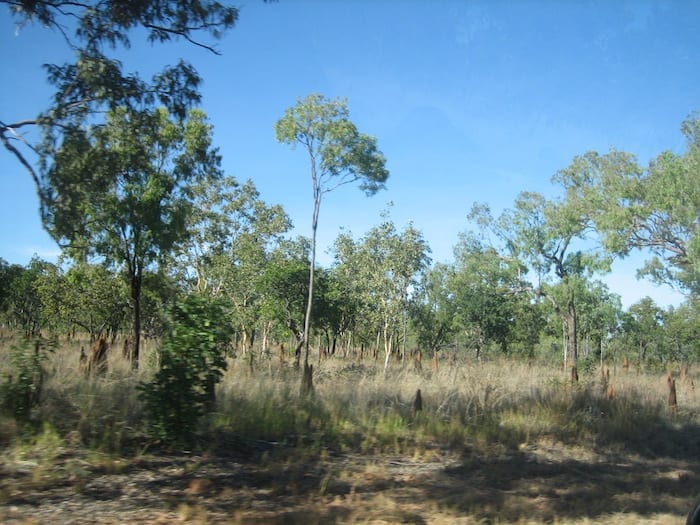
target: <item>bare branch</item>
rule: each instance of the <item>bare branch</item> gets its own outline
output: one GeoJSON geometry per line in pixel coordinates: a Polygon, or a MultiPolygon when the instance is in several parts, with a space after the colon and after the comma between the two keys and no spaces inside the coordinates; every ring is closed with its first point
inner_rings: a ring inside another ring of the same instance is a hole
{"type": "Polygon", "coordinates": [[[145,28],[178,36],[183,38],[192,44],[211,52],[216,55],[221,55],[221,53],[211,46],[202,43],[190,37],[187,33],[192,29],[202,29],[214,24],[205,24],[198,28],[187,28],[183,30],[178,30],[156,25],[152,24],[142,23],[145,28]]]}

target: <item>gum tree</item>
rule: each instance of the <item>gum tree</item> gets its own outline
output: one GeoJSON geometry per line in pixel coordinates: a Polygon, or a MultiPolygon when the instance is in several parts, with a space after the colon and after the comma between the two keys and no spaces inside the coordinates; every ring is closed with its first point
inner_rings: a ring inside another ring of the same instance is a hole
{"type": "Polygon", "coordinates": [[[280,246],[284,235],[291,227],[291,222],[281,206],[265,204],[253,182],[249,180],[240,185],[231,177],[225,177],[220,184],[206,183],[195,188],[196,204],[194,211],[192,234],[186,247],[176,260],[177,271],[190,290],[200,294],[225,299],[244,351],[251,349],[258,332],[262,331],[264,344],[270,324],[261,323],[261,308],[264,297],[261,281],[276,249],[280,246]]]}
{"type": "Polygon", "coordinates": [[[564,199],[549,200],[540,194],[532,192],[523,192],[517,197],[514,208],[506,210],[496,219],[492,218],[488,207],[479,205],[473,207],[469,217],[477,223],[493,231],[503,244],[504,251],[508,256],[521,261],[534,273],[533,281],[527,287],[534,296],[547,298],[565,324],[568,344],[565,348],[565,363],[575,379],[578,354],[578,306],[580,293],[588,284],[588,279],[593,273],[609,270],[610,259],[595,248],[587,245],[592,228],[586,202],[577,193],[568,191],[564,199]]]}
{"type": "Polygon", "coordinates": [[[132,365],[138,367],[141,326],[141,304],[144,273],[148,268],[164,261],[188,239],[194,207],[192,187],[207,181],[213,184],[222,177],[218,152],[211,145],[212,131],[203,112],[193,109],[184,123],[170,116],[166,109],[131,111],[125,107],[109,112],[104,126],[78,130],[66,141],[47,171],[53,190],[46,195],[47,210],[46,223],[50,232],[75,260],[85,260],[91,256],[102,258],[106,264],[123,270],[130,290],[133,336],[132,365]]]}
{"type": "Polygon", "coordinates": [[[385,356],[384,369],[388,368],[390,357],[394,352],[398,338],[397,327],[406,322],[410,301],[415,290],[419,287],[423,274],[430,265],[429,248],[421,233],[411,223],[399,232],[392,221],[387,219],[377,226],[369,230],[360,241],[355,241],[348,235],[338,237],[335,247],[336,263],[352,283],[366,309],[364,315],[375,322],[383,341],[385,356]]]}
{"type": "Polygon", "coordinates": [[[311,248],[307,302],[304,322],[303,341],[305,348],[305,367],[308,367],[308,351],[313,295],[316,248],[316,237],[321,203],[324,195],[342,186],[358,182],[361,190],[371,196],[383,187],[389,175],[383,154],[378,150],[375,138],[360,132],[351,120],[345,99],[329,99],[319,94],[312,94],[297,101],[296,105],[287,109],[284,115],[275,125],[276,137],[279,142],[295,147],[299,144],[309,157],[313,202],[311,248]]]}
{"type": "Polygon", "coordinates": [[[421,282],[410,305],[410,317],[420,351],[424,348],[429,350],[435,358],[438,351],[451,342],[458,328],[455,320],[457,307],[454,295],[448,287],[448,283],[453,273],[452,267],[441,263],[436,263],[433,267],[424,272],[421,282]]]}
{"type": "Polygon", "coordinates": [[[696,297],[700,294],[700,163],[700,114],[696,113],[683,122],[681,129],[686,139],[686,149],[681,155],[666,150],[652,160],[646,168],[640,167],[634,155],[614,150],[602,155],[593,151],[575,158],[569,167],[558,174],[557,178],[570,193],[578,193],[590,209],[589,214],[603,238],[605,246],[612,254],[624,257],[634,250],[642,250],[650,256],[640,272],[658,283],[665,283],[696,297]]]}
{"type": "Polygon", "coordinates": [[[523,295],[524,283],[521,277],[523,270],[518,260],[512,257],[503,257],[494,247],[484,245],[475,235],[463,233],[454,250],[455,260],[447,284],[450,296],[455,304],[455,322],[476,352],[476,357],[480,360],[483,347],[490,342],[496,342],[503,353],[508,353],[508,345],[518,317],[523,309],[523,295]]]}

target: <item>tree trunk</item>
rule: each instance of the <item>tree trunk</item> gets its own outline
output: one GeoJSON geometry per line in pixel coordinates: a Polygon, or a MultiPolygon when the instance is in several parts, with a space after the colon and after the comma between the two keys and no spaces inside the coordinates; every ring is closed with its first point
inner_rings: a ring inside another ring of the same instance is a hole
{"type": "Polygon", "coordinates": [[[390,356],[392,352],[393,348],[393,344],[392,337],[389,333],[389,329],[388,324],[385,324],[383,331],[384,337],[385,360],[384,365],[384,372],[386,373],[389,364],[390,356]]]}
{"type": "Polygon", "coordinates": [[[300,365],[301,351],[304,345],[304,341],[302,336],[302,339],[297,341],[295,347],[295,354],[294,369],[298,369],[300,365]]]}
{"type": "Polygon", "coordinates": [[[576,366],[578,354],[577,329],[577,317],[575,305],[573,301],[569,303],[566,317],[566,321],[568,341],[568,347],[569,347],[567,368],[570,369],[576,366]]]}
{"type": "Polygon", "coordinates": [[[133,303],[133,321],[132,325],[133,339],[133,343],[131,357],[132,368],[136,371],[139,367],[140,345],[141,319],[141,299],[142,277],[142,270],[141,265],[137,263],[135,270],[131,278],[131,296],[133,303]]]}
{"type": "Polygon", "coordinates": [[[304,364],[302,380],[300,391],[302,396],[308,396],[313,394],[313,365],[310,365],[307,363],[304,364]]]}
{"type": "Polygon", "coordinates": [[[315,264],[316,250],[316,238],[321,199],[321,195],[320,190],[314,187],[314,208],[312,222],[311,257],[310,263],[309,280],[307,302],[304,325],[305,366],[308,366],[309,342],[314,285],[315,264]]]}

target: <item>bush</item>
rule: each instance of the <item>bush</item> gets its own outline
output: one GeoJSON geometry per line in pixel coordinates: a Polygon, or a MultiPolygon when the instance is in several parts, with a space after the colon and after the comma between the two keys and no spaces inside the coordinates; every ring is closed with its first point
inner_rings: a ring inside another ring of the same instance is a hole
{"type": "Polygon", "coordinates": [[[221,305],[198,296],[190,296],[175,305],[172,312],[172,320],[160,351],[160,366],[151,382],[139,385],[144,402],[152,436],[172,444],[183,445],[191,444],[200,418],[211,411],[215,402],[215,387],[226,369],[225,346],[230,339],[231,332],[221,305]]]}
{"type": "Polygon", "coordinates": [[[12,371],[0,387],[0,403],[3,410],[13,416],[19,421],[26,421],[30,418],[31,409],[39,403],[44,376],[41,364],[46,358],[44,347],[39,339],[32,345],[30,340],[23,340],[18,344],[12,346],[10,353],[10,360],[12,367],[12,371]]]}

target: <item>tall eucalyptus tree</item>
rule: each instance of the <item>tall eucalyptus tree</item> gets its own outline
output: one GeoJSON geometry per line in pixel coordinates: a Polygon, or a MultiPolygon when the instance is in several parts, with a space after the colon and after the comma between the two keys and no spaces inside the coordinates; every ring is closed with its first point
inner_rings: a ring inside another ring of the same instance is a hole
{"type": "Polygon", "coordinates": [[[592,151],[575,158],[569,167],[558,174],[557,179],[569,192],[579,194],[588,207],[591,220],[602,235],[606,248],[615,255],[625,256],[635,249],[643,250],[651,256],[639,273],[650,276],[656,282],[669,284],[697,298],[700,293],[700,191],[700,113],[695,113],[682,123],[682,131],[686,139],[686,148],[683,153],[663,152],[651,161],[647,168],[640,167],[634,155],[614,150],[602,155],[592,151]]]}
{"type": "Polygon", "coordinates": [[[530,290],[536,297],[545,297],[552,302],[556,312],[564,321],[567,333],[567,344],[565,348],[565,361],[574,378],[578,354],[578,295],[581,287],[586,286],[586,279],[595,272],[609,270],[610,259],[594,247],[589,247],[586,243],[592,230],[592,225],[585,202],[573,192],[568,192],[565,198],[558,200],[549,200],[540,194],[531,192],[523,192],[517,197],[514,208],[504,211],[498,219],[493,219],[487,206],[475,205],[469,216],[478,223],[491,229],[502,240],[504,249],[512,256],[523,261],[528,268],[533,270],[535,281],[530,283],[530,290]]]}
{"type": "Polygon", "coordinates": [[[324,195],[342,186],[359,182],[360,188],[369,196],[383,188],[389,174],[385,166],[385,158],[378,149],[375,138],[360,132],[350,119],[346,101],[342,99],[329,99],[319,94],[312,94],[297,101],[296,105],[287,109],[284,115],[275,125],[277,141],[293,146],[300,145],[309,157],[313,201],[311,247],[311,256],[309,272],[309,283],[304,328],[305,363],[308,367],[308,347],[311,322],[316,254],[316,237],[321,203],[324,195]]]}

